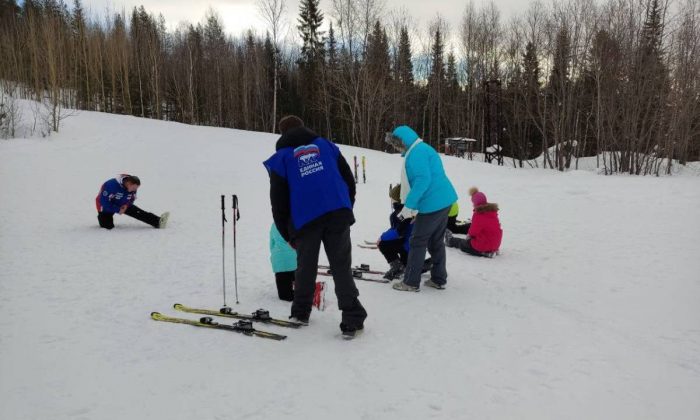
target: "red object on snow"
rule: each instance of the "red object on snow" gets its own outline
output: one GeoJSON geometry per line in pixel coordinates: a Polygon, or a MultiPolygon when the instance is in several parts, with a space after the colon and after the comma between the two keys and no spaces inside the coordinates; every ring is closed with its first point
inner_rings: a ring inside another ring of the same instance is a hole
{"type": "Polygon", "coordinates": [[[321,281],[322,282],[316,282],[313,300],[313,306],[322,311],[325,310],[325,282],[321,281]]]}

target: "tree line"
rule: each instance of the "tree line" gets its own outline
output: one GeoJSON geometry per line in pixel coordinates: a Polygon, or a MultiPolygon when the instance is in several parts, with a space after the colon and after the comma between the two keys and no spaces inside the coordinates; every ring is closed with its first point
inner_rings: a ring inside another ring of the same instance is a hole
{"type": "Polygon", "coordinates": [[[0,82],[5,93],[0,101],[0,124],[12,128],[13,96],[36,99],[45,104],[44,116],[50,130],[57,131],[66,109],[92,110],[195,124],[274,132],[276,121],[284,114],[297,114],[321,134],[337,142],[381,150],[385,131],[398,124],[412,125],[423,139],[439,149],[447,136],[476,138],[479,152],[496,143],[515,166],[536,165],[563,170],[576,167],[579,157],[596,156],[604,173],[657,174],[671,171],[673,162],[700,161],[700,7],[696,0],[683,0],[674,8],[661,0],[556,0],[550,4],[533,2],[525,12],[506,21],[494,4],[466,2],[460,24],[452,28],[439,15],[424,28],[403,9],[387,11],[384,0],[334,0],[327,17],[319,7],[319,0],[302,0],[298,14],[288,19],[283,0],[258,0],[259,12],[269,27],[264,35],[248,30],[237,36],[227,35],[217,12],[209,10],[202,22],[167,30],[164,19],[140,7],[99,17],[87,16],[80,0],[68,5],[62,0],[0,0],[0,82]],[[285,27],[298,36],[291,40],[283,36],[285,27]]]}

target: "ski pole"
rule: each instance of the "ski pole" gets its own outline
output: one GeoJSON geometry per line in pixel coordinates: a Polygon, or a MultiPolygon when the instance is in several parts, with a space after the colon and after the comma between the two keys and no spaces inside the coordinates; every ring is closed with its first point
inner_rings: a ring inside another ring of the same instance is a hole
{"type": "MultiPolygon", "coordinates": [[[[390,183],[389,186],[389,193],[391,196],[391,192],[393,188],[393,187],[392,183],[390,183]]],[[[393,204],[390,198],[390,207],[393,213],[393,204]]]]}
{"type": "Polygon", "coordinates": [[[225,269],[225,224],[227,221],[225,215],[225,196],[221,194],[222,225],[222,265],[223,287],[223,307],[222,309],[227,307],[226,304],[226,292],[225,269]]]}
{"type": "Polygon", "coordinates": [[[362,169],[363,183],[366,183],[366,161],[365,156],[362,156],[362,169]]]}
{"type": "Polygon", "coordinates": [[[238,203],[238,197],[234,194],[232,197],[232,204],[233,226],[233,238],[234,260],[234,280],[235,286],[236,304],[240,304],[239,303],[237,284],[237,269],[236,236],[236,226],[237,222],[240,218],[240,215],[238,203]]]}
{"type": "Polygon", "coordinates": [[[357,157],[355,154],[354,159],[354,172],[355,182],[357,185],[358,181],[358,164],[357,157]]]}

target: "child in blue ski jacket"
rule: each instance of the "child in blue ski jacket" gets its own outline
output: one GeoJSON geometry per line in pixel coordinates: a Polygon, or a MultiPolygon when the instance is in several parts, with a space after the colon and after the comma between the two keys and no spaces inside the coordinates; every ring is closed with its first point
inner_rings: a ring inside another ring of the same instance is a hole
{"type": "MultiPolygon", "coordinates": [[[[410,239],[413,228],[413,218],[408,218],[401,220],[398,216],[404,207],[400,201],[401,187],[399,183],[391,189],[389,195],[392,201],[393,211],[390,216],[390,228],[382,233],[377,244],[378,249],[383,255],[391,267],[384,275],[384,279],[393,280],[402,276],[407,262],[408,255],[410,248],[410,239]]],[[[433,260],[429,258],[424,261],[423,272],[429,271],[433,260]]]]}
{"type": "Polygon", "coordinates": [[[102,186],[95,200],[96,208],[98,215],[98,222],[101,227],[110,230],[114,228],[113,218],[114,214],[124,214],[157,228],[165,228],[169,217],[169,212],[166,212],[159,216],[143,210],[134,205],[141,182],[136,175],[122,174],[105,182],[102,186]]]}

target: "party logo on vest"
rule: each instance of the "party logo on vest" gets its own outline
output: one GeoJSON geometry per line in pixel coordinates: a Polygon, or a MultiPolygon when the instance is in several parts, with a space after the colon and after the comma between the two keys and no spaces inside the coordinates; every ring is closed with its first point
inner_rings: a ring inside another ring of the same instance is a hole
{"type": "Polygon", "coordinates": [[[298,147],[294,149],[294,156],[298,163],[301,178],[323,170],[323,163],[320,159],[320,151],[319,147],[313,144],[298,147]]]}

